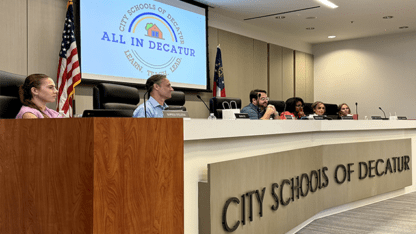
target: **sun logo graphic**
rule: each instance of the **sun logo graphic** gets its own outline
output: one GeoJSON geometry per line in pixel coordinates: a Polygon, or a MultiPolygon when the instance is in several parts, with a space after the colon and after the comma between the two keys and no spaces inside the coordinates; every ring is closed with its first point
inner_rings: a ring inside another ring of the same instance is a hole
{"type": "Polygon", "coordinates": [[[151,23],[147,23],[145,28],[147,32],[147,36],[164,40],[162,31],[158,28],[156,24],[151,23]]]}

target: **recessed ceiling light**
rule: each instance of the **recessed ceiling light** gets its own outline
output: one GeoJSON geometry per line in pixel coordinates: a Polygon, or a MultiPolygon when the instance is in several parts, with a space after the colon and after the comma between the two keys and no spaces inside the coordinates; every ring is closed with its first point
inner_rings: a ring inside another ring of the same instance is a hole
{"type": "Polygon", "coordinates": [[[406,26],[401,26],[403,27],[399,27],[399,29],[408,29],[410,27],[406,26]]]}
{"type": "Polygon", "coordinates": [[[305,19],[316,19],[318,17],[308,17],[305,19]]]}
{"type": "Polygon", "coordinates": [[[331,2],[327,0],[318,0],[318,1],[327,6],[331,8],[337,8],[338,6],[331,2]]]}
{"type": "Polygon", "coordinates": [[[274,17],[277,19],[285,19],[285,16],[276,16],[278,17],[274,17]]]}
{"type": "Polygon", "coordinates": [[[333,39],[331,38],[336,38],[336,36],[328,36],[328,38],[333,39]]]}
{"type": "Polygon", "coordinates": [[[392,19],[394,17],[392,16],[384,16],[383,19],[392,19]]]}
{"type": "Polygon", "coordinates": [[[307,30],[314,30],[316,28],[312,27],[308,27],[308,28],[305,29],[307,30]]]}

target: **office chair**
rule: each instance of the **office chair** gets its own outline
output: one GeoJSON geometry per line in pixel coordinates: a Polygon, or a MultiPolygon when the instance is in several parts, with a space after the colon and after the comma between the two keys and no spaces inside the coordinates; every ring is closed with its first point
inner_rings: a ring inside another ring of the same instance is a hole
{"type": "Polygon", "coordinates": [[[19,98],[19,93],[18,91],[20,86],[24,83],[26,76],[11,73],[3,71],[0,71],[0,119],[14,119],[19,111],[22,105],[19,98]]]}
{"type": "Polygon", "coordinates": [[[283,111],[284,113],[285,107],[285,102],[283,101],[273,100],[269,100],[268,103],[274,106],[275,106],[276,110],[279,114],[280,115],[283,111]]]}
{"type": "Polygon", "coordinates": [[[210,113],[214,113],[217,119],[222,119],[222,111],[223,109],[234,108],[235,110],[235,106],[234,101],[237,105],[237,109],[241,109],[241,100],[240,98],[222,97],[214,97],[210,99],[210,113]],[[224,102],[229,103],[227,104],[224,103],[224,102]],[[232,106],[228,106],[228,104],[229,104],[232,106]],[[232,105],[231,102],[231,101],[233,101],[232,105]]]}
{"type": "Polygon", "coordinates": [[[165,103],[169,106],[169,110],[179,110],[186,111],[186,107],[184,107],[185,101],[185,96],[184,92],[180,91],[174,91],[170,94],[172,94],[172,97],[169,99],[165,100],[165,103]]]}
{"type": "Polygon", "coordinates": [[[312,106],[313,103],[304,103],[304,107],[303,110],[306,116],[308,116],[312,114],[314,114],[314,112],[312,106]]]}
{"type": "MultiPolygon", "coordinates": [[[[132,117],[134,111],[137,107],[137,105],[140,101],[140,97],[139,90],[134,87],[122,85],[106,83],[101,83],[93,88],[93,107],[96,112],[97,116],[116,117],[132,117]]],[[[93,111],[86,111],[92,116],[94,115],[93,111]]]]}
{"type": "Polygon", "coordinates": [[[325,114],[326,112],[327,117],[331,118],[332,119],[337,119],[338,117],[338,106],[335,104],[330,104],[324,103],[326,111],[325,114]]]}

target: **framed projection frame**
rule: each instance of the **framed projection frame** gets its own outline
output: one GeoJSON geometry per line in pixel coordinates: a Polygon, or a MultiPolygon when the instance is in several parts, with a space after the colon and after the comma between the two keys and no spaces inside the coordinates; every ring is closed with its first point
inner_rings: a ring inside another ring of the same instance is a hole
{"type": "Polygon", "coordinates": [[[103,4],[94,0],[74,0],[75,29],[81,66],[81,73],[83,82],[93,84],[103,82],[125,84],[142,87],[148,78],[155,74],[165,74],[175,89],[182,90],[210,91],[208,64],[207,6],[193,1],[167,0],[127,0],[123,1],[111,0],[103,4]]]}

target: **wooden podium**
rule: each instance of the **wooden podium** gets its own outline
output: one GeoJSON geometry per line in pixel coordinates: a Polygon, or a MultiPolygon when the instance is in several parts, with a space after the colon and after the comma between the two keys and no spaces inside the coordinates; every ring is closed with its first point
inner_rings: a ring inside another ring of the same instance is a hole
{"type": "Polygon", "coordinates": [[[183,140],[183,119],[94,118],[75,118],[73,119],[0,120],[0,233],[40,233],[44,234],[67,233],[123,234],[128,233],[184,233],[184,208],[183,193],[184,189],[183,166],[184,145],[183,140]]]}

